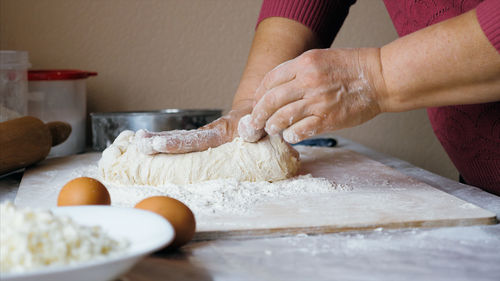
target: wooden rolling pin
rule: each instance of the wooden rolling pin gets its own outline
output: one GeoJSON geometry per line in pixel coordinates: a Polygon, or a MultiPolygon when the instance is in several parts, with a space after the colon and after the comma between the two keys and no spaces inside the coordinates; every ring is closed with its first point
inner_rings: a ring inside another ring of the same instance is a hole
{"type": "Polygon", "coordinates": [[[71,132],[71,126],[63,122],[50,122],[45,124],[40,120],[34,117],[28,116],[2,122],[0,122],[0,175],[9,172],[32,165],[44,159],[50,151],[51,147],[61,143],[67,139],[71,132]]]}

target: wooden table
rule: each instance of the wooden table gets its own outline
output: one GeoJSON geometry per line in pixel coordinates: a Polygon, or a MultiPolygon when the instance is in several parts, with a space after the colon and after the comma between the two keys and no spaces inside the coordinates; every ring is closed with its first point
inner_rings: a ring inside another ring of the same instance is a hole
{"type": "MultiPolygon", "coordinates": [[[[396,230],[378,229],[370,231],[327,234],[310,236],[303,234],[285,237],[237,240],[218,240],[197,242],[188,244],[180,251],[172,253],[159,253],[142,261],[131,271],[120,279],[124,281],[163,280],[412,280],[498,280],[500,273],[500,225],[424,229],[404,229],[396,230]]],[[[339,145],[360,153],[396,169],[420,181],[424,182],[469,202],[496,213],[498,218],[500,211],[500,198],[473,187],[457,183],[414,166],[401,160],[383,155],[353,142],[339,138],[339,145]]],[[[14,176],[0,180],[0,201],[9,198],[13,200],[20,180],[14,176]]]]}

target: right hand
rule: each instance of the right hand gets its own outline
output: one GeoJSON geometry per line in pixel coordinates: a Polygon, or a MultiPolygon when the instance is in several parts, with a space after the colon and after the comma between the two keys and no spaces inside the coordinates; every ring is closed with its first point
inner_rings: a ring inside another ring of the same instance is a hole
{"type": "Polygon", "coordinates": [[[234,109],[224,116],[198,129],[192,130],[176,130],[160,132],[151,132],[144,130],[137,131],[134,142],[142,153],[149,154],[166,153],[173,154],[177,154],[200,151],[219,146],[230,141],[238,135],[238,123],[241,117],[249,112],[234,109]]]}
{"type": "Polygon", "coordinates": [[[376,48],[344,49],[337,49],[332,48],[311,50],[306,52],[294,59],[279,65],[265,76],[255,95],[257,102],[253,109],[250,124],[255,130],[264,129],[270,135],[282,133],[285,140],[290,143],[296,143],[306,138],[319,134],[357,125],[369,120],[382,112],[381,105],[385,102],[386,90],[381,69],[380,50],[376,48]]]}

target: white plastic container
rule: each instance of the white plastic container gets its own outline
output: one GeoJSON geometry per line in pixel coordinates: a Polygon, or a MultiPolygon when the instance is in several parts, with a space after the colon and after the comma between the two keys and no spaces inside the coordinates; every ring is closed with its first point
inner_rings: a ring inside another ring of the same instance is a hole
{"type": "Polygon", "coordinates": [[[57,157],[70,155],[85,151],[86,145],[86,77],[98,75],[94,72],[74,70],[37,70],[28,72],[29,85],[28,114],[39,118],[45,122],[56,121],[61,121],[69,123],[72,127],[72,131],[68,139],[63,143],[52,148],[48,157],[57,157]]]}
{"type": "Polygon", "coordinates": [[[27,70],[31,65],[28,58],[28,52],[24,51],[18,51],[0,50],[0,122],[5,121],[23,116],[27,114],[27,100],[28,96],[27,85],[27,70]]]}

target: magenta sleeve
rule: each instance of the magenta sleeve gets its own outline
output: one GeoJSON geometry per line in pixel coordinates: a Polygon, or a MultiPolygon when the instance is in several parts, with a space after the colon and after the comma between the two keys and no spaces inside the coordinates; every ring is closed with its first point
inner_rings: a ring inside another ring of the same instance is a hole
{"type": "Polygon", "coordinates": [[[476,7],[476,11],[477,17],[480,25],[483,31],[488,39],[498,52],[500,52],[500,0],[486,0],[476,7]]]}
{"type": "Polygon", "coordinates": [[[263,20],[270,17],[282,17],[292,19],[305,25],[317,34],[323,46],[330,46],[348,14],[349,8],[357,0],[264,0],[261,9],[257,25],[263,20]]]}

